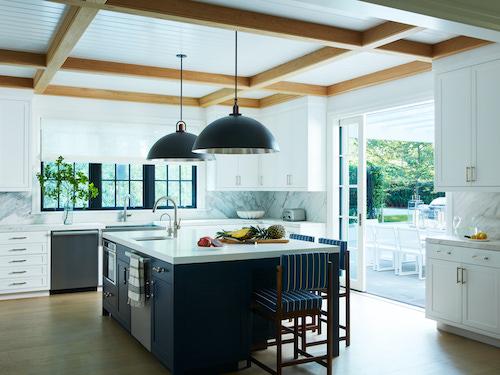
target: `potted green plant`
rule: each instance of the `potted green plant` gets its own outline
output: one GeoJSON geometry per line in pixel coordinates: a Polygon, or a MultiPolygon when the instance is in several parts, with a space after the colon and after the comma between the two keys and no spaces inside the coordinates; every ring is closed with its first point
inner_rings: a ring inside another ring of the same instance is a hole
{"type": "Polygon", "coordinates": [[[77,201],[87,202],[92,198],[97,198],[99,191],[84,173],[80,171],[75,171],[73,164],[64,162],[64,158],[60,155],[54,163],[45,165],[41,173],[37,173],[37,178],[40,184],[42,192],[42,196],[51,198],[56,200],[61,199],[65,199],[63,220],[64,224],[72,224],[72,211],[77,201]],[[48,184],[49,181],[53,183],[48,184]]]}

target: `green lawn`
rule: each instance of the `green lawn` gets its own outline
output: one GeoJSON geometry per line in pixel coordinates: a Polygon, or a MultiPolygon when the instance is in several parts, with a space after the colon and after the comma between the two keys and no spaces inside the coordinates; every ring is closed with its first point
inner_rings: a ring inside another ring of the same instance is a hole
{"type": "Polygon", "coordinates": [[[408,215],[384,215],[384,222],[407,222],[408,220],[408,215]]]}

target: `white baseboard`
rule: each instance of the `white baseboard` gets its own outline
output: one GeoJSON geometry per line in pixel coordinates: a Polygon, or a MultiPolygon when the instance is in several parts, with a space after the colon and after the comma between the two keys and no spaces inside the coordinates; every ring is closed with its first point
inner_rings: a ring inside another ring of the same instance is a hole
{"type": "Polygon", "coordinates": [[[437,322],[437,328],[440,330],[457,335],[465,337],[469,339],[484,343],[490,345],[500,348],[500,340],[480,334],[446,324],[445,323],[437,322]]]}
{"type": "Polygon", "coordinates": [[[50,295],[49,291],[41,291],[37,292],[34,292],[16,293],[0,295],[0,301],[5,300],[20,299],[27,298],[42,297],[46,297],[50,295]]]}

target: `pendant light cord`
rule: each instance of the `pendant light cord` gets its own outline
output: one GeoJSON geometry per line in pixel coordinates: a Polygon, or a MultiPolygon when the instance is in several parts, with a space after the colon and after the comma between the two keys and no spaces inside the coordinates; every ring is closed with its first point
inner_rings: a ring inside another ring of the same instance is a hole
{"type": "Polygon", "coordinates": [[[235,31],[235,81],[235,91],[234,100],[233,111],[232,115],[236,116],[240,116],[238,104],[238,69],[237,71],[238,63],[238,33],[239,32],[235,31]]]}
{"type": "Polygon", "coordinates": [[[180,121],[183,121],[183,58],[181,55],[180,60],[181,65],[180,78],[180,121]]]}

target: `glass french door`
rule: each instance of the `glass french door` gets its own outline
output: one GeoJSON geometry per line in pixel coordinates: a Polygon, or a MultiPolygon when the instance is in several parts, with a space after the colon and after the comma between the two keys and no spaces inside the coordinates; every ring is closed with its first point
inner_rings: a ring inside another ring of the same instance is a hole
{"type": "Polygon", "coordinates": [[[351,288],[365,292],[366,286],[366,263],[364,247],[364,229],[366,214],[366,156],[366,144],[364,136],[364,126],[365,120],[364,116],[356,116],[340,120],[338,128],[338,157],[339,161],[338,184],[338,219],[339,237],[348,242],[348,247],[350,254],[350,268],[351,288]]]}

